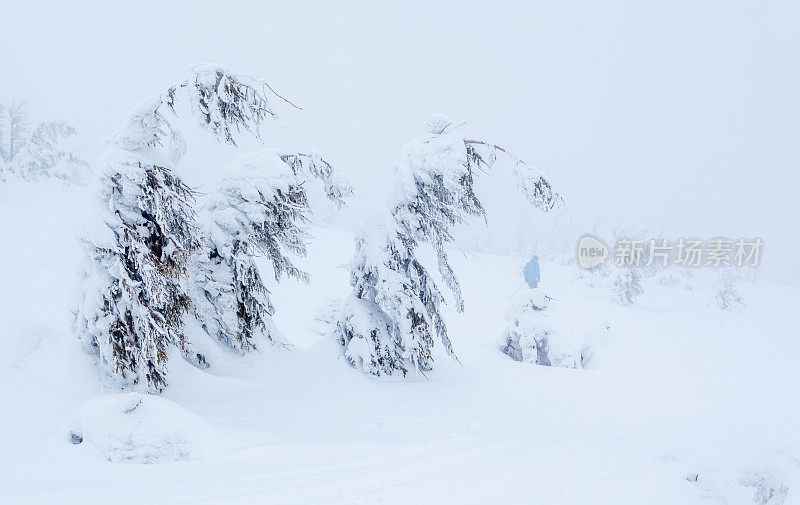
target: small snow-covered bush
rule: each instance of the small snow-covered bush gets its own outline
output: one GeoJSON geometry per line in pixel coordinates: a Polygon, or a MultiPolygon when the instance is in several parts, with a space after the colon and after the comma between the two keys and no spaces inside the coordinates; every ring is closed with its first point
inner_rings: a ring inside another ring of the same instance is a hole
{"type": "Polygon", "coordinates": [[[720,271],[715,294],[715,300],[721,309],[727,311],[741,311],[746,305],[744,299],[736,287],[736,277],[731,271],[727,270],[720,271]]]}
{"type": "Polygon", "coordinates": [[[580,368],[584,366],[584,356],[588,348],[585,338],[568,328],[564,328],[552,320],[547,310],[548,300],[545,294],[537,290],[522,292],[515,297],[506,316],[506,329],[498,345],[500,351],[517,361],[533,363],[541,365],[571,368],[580,368]]]}
{"type": "Polygon", "coordinates": [[[614,300],[619,304],[624,306],[633,304],[635,301],[643,292],[640,273],[635,268],[623,268],[617,275],[614,280],[613,288],[614,296],[614,300]]]}
{"type": "Polygon", "coordinates": [[[95,448],[110,462],[157,463],[197,459],[207,456],[220,441],[220,436],[208,422],[172,401],[159,396],[134,393],[124,393],[101,396],[86,402],[69,422],[66,436],[68,441],[76,445],[86,444],[95,448]]]}
{"type": "Polygon", "coordinates": [[[694,290],[693,279],[693,274],[688,268],[672,267],[668,268],[659,269],[655,275],[655,278],[658,284],[665,287],[679,287],[686,291],[690,291],[694,290]]]}
{"type": "Polygon", "coordinates": [[[671,270],[662,270],[656,274],[656,279],[659,285],[666,287],[672,287],[678,284],[682,281],[682,277],[675,272],[671,270]]]}

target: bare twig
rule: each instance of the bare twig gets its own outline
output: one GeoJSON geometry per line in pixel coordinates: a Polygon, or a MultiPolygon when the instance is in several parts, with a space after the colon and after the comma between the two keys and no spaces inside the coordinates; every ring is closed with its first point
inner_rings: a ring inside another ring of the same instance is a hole
{"type": "Polygon", "coordinates": [[[273,90],[269,84],[265,82],[264,85],[274,94],[278,97],[291,105],[299,110],[303,110],[303,109],[279,94],[273,90]]]}
{"type": "Polygon", "coordinates": [[[521,161],[512,155],[505,149],[497,145],[489,143],[482,141],[465,139],[464,142],[466,144],[477,144],[486,146],[491,147],[505,153],[510,156],[517,161],[521,161]]]}
{"type": "MultiPolygon", "coordinates": [[[[280,157],[282,161],[287,162],[289,158],[294,157],[299,157],[312,158],[312,156],[307,154],[299,153],[294,153],[290,154],[281,155],[280,157]]],[[[329,162],[321,158],[318,159],[325,164],[327,168],[333,170],[333,169],[329,162]]]]}

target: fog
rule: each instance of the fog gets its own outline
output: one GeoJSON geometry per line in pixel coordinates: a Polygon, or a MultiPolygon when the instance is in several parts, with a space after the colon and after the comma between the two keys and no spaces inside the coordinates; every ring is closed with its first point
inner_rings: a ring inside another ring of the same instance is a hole
{"type": "MultiPolygon", "coordinates": [[[[301,106],[303,111],[280,105],[280,125],[265,129],[266,144],[298,149],[317,148],[342,169],[358,191],[341,224],[352,228],[383,206],[390,191],[393,163],[399,149],[417,133],[427,113],[440,112],[466,124],[470,133],[508,147],[519,157],[545,171],[567,201],[574,221],[589,224],[600,218],[607,226],[643,226],[671,238],[760,237],[765,241],[763,263],[767,277],[800,284],[800,267],[793,257],[800,245],[796,221],[800,216],[800,204],[795,194],[800,182],[800,4],[787,1],[650,1],[393,3],[214,2],[44,3],[3,0],[0,16],[0,102],[26,98],[34,119],[65,119],[78,126],[85,156],[92,161],[101,152],[101,140],[115,130],[133,105],[182,76],[192,62],[216,62],[236,71],[262,76],[279,93],[301,106]]],[[[214,173],[232,152],[194,141],[181,170],[190,182],[205,184],[191,173],[214,173]]],[[[511,210],[490,209],[489,224],[496,231],[516,219],[511,210]]],[[[487,200],[504,201],[503,185],[486,183],[487,200]]]]}

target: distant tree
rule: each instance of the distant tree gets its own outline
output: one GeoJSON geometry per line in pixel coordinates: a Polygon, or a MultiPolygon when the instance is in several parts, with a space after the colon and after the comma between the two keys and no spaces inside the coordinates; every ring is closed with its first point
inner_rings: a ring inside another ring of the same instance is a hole
{"type": "MultiPolygon", "coordinates": [[[[445,244],[452,240],[452,227],[474,216],[485,216],[485,211],[474,190],[473,181],[478,172],[491,168],[498,152],[506,152],[503,148],[483,141],[467,139],[449,119],[440,115],[432,115],[426,120],[422,134],[403,148],[396,169],[396,189],[387,214],[371,224],[357,237],[355,254],[350,266],[352,292],[332,318],[332,331],[346,358],[353,366],[373,375],[406,375],[411,369],[425,373],[432,368],[434,337],[438,337],[447,353],[456,357],[440,310],[445,301],[434,279],[416,256],[417,247],[422,243],[431,244],[437,259],[439,274],[452,293],[458,311],[463,311],[464,305],[459,282],[449,262],[445,244]]],[[[546,212],[562,202],[544,177],[520,161],[516,161],[514,168],[519,188],[532,204],[546,212]]]]}
{"type": "Polygon", "coordinates": [[[727,311],[741,311],[746,305],[744,299],[736,287],[736,277],[733,272],[728,269],[720,269],[716,288],[715,299],[721,309],[727,311]]]}
{"type": "Polygon", "coordinates": [[[64,146],[65,141],[77,134],[76,129],[63,121],[41,122],[33,128],[30,127],[30,117],[25,108],[24,102],[13,102],[7,108],[0,103],[0,160],[0,178],[5,179],[8,174],[15,174],[27,180],[33,180],[50,177],[72,182],[85,182],[90,166],[76,154],[64,146]]]}
{"type": "Polygon", "coordinates": [[[615,301],[619,304],[625,306],[633,304],[640,295],[644,293],[641,281],[641,276],[638,269],[632,268],[621,268],[614,280],[613,288],[615,301]]]}
{"type": "Polygon", "coordinates": [[[12,101],[9,106],[4,106],[0,103],[0,155],[7,164],[11,163],[25,144],[30,130],[30,116],[25,109],[25,101],[12,101]]]}

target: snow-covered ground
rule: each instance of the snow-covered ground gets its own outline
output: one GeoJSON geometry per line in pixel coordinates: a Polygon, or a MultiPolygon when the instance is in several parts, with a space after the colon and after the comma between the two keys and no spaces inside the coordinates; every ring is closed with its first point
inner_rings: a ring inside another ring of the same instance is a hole
{"type": "Polygon", "coordinates": [[[197,370],[176,357],[170,360],[170,386],[159,398],[109,390],[100,383],[97,372],[69,328],[69,301],[80,251],[75,235],[82,223],[94,217],[88,189],[52,182],[24,183],[12,180],[0,185],[0,235],[5,239],[0,267],[0,390],[4,407],[0,422],[0,504],[81,504],[424,503],[661,504],[800,504],[800,366],[800,342],[794,320],[800,308],[800,289],[766,282],[741,286],[748,305],[743,312],[724,313],[714,304],[712,288],[699,278],[695,291],[664,287],[646,278],[644,295],[630,308],[613,304],[610,290],[589,287],[576,279],[576,268],[543,261],[543,288],[551,297],[552,319],[576,329],[607,323],[611,331],[594,340],[586,369],[563,369],[515,362],[496,349],[512,299],[523,287],[520,257],[452,252],[453,266],[462,283],[466,312],[445,314],[460,363],[438,354],[433,372],[404,380],[375,380],[352,369],[343,361],[335,344],[323,336],[318,320],[331,302],[349,293],[345,265],[352,254],[352,234],[318,228],[308,258],[297,263],[313,275],[311,286],[289,281],[270,287],[277,310],[276,322],[293,348],[273,347],[240,359],[219,350],[209,371],[197,370]]]}

